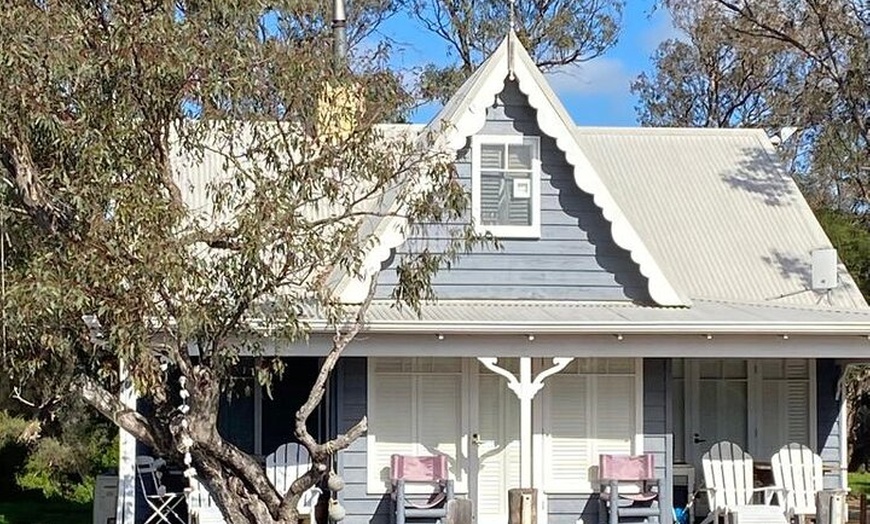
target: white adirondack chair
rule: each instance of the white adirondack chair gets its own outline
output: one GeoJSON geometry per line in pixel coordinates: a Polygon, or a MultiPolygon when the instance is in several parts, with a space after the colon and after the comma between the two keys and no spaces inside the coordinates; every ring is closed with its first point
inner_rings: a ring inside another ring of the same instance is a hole
{"type": "MultiPolygon", "coordinates": [[[[303,446],[295,443],[288,443],[280,446],[271,454],[266,457],[266,470],[269,480],[280,494],[285,494],[294,481],[310,469],[311,463],[307,449],[303,446]]],[[[297,510],[300,516],[305,515],[309,516],[312,524],[316,524],[315,509],[319,496],[322,492],[320,488],[314,486],[305,492],[299,500],[297,510]]]]}
{"type": "Polygon", "coordinates": [[[775,483],[784,500],[786,514],[791,518],[795,518],[800,522],[804,522],[810,517],[816,517],[816,494],[824,489],[823,480],[822,459],[809,448],[798,443],[792,443],[783,447],[772,457],[771,462],[775,483]]]}
{"type": "Polygon", "coordinates": [[[763,505],[753,505],[753,495],[757,492],[768,492],[769,488],[754,488],[753,475],[753,458],[738,445],[728,441],[722,441],[713,445],[709,451],[702,456],[702,464],[710,512],[702,524],[718,524],[720,516],[735,522],[758,522],[763,521],[767,524],[782,524],[787,522],[784,514],[781,509],[763,505]]]}
{"type": "Polygon", "coordinates": [[[190,524],[225,524],[225,521],[221,513],[214,500],[204,485],[202,485],[195,476],[189,478],[189,490],[187,494],[187,501],[189,521],[190,524]]]}

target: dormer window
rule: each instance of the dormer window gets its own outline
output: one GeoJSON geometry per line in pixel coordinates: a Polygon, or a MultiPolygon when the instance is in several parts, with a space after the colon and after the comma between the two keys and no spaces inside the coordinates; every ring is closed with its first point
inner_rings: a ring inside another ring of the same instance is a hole
{"type": "Polygon", "coordinates": [[[472,157],[472,208],[474,222],[478,233],[489,233],[500,238],[540,238],[540,141],[538,137],[477,135],[472,137],[471,149],[472,157]]]}

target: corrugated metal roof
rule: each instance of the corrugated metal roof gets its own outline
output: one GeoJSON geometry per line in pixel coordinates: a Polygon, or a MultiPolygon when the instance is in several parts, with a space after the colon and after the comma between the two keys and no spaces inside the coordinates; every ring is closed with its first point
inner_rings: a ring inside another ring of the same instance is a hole
{"type": "Polygon", "coordinates": [[[730,333],[811,334],[870,334],[870,311],[858,311],[845,309],[703,300],[697,300],[688,308],[645,307],[629,303],[544,301],[443,301],[424,305],[420,316],[408,308],[399,308],[390,302],[375,302],[369,307],[366,330],[370,332],[513,333],[602,333],[617,334],[640,333],[692,333],[707,334],[730,333]]]}
{"type": "MultiPolygon", "coordinates": [[[[763,130],[651,128],[570,128],[569,146],[562,149],[580,152],[582,169],[603,183],[602,191],[614,199],[607,220],[622,219],[638,238],[631,251],[663,274],[663,280],[683,297],[702,303],[696,308],[661,311],[687,322],[695,309],[706,323],[717,313],[728,319],[734,315],[732,308],[710,304],[740,303],[741,315],[773,311],[774,304],[810,306],[814,316],[837,308],[870,310],[844,266],[839,268],[840,286],[822,295],[810,290],[812,250],[832,247],[794,181],[784,172],[763,130]]],[[[435,132],[470,115],[479,119],[482,108],[476,99],[486,99],[496,83],[484,82],[488,75],[502,75],[508,59],[516,55],[542,80],[541,73],[524,62],[523,53],[508,54],[507,40],[472,76],[425,130],[435,132]],[[474,91],[475,87],[486,91],[481,98],[474,91]]],[[[194,208],[211,206],[204,187],[222,171],[222,157],[206,155],[202,161],[181,168],[186,201],[194,208]]],[[[628,306],[592,305],[599,313],[659,310],[628,306]]],[[[389,132],[417,136],[421,126],[384,126],[389,132]]],[[[544,100],[558,109],[562,107],[546,84],[540,89],[544,100]]],[[[539,316],[555,309],[540,303],[531,303],[539,316]]],[[[462,315],[470,315],[469,307],[481,303],[463,303],[462,315]]],[[[365,226],[366,232],[379,230],[375,222],[365,226]]],[[[557,121],[568,117],[556,111],[557,121]]],[[[785,318],[777,312],[777,323],[785,318]]]]}
{"type": "Polygon", "coordinates": [[[772,301],[791,304],[817,304],[853,308],[867,308],[866,303],[845,268],[840,269],[841,286],[823,295],[809,291],[811,276],[811,251],[832,246],[794,181],[782,169],[763,130],[620,128],[576,128],[575,137],[668,278],[676,287],[692,298],[709,298],[756,302],[772,301]]]}
{"type": "MultiPolygon", "coordinates": [[[[239,169],[252,171],[262,170],[266,176],[270,171],[263,166],[255,166],[247,155],[246,150],[256,140],[249,127],[253,124],[240,122],[233,133],[229,132],[230,126],[212,133],[205,133],[201,147],[198,151],[187,151],[178,146],[173,148],[172,166],[185,204],[192,213],[206,219],[219,220],[226,217],[214,217],[214,194],[221,189],[221,184],[231,181],[234,173],[239,169]]],[[[374,127],[388,143],[395,140],[413,141],[424,126],[419,124],[381,124],[374,127]]],[[[273,122],[261,122],[256,125],[265,126],[266,131],[258,130],[262,139],[269,136],[269,129],[278,126],[273,122]]],[[[367,205],[380,205],[385,208],[389,208],[389,203],[383,205],[382,198],[373,198],[366,201],[367,205]]],[[[329,210],[311,205],[311,214],[323,214],[329,210]]],[[[279,136],[276,130],[272,138],[279,136]]],[[[278,152],[285,152],[279,147],[278,152]]]]}

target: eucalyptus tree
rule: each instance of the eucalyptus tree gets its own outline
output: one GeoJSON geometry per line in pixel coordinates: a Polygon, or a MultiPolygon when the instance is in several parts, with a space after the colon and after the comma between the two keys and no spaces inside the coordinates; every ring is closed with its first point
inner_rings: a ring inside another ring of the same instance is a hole
{"type": "Polygon", "coordinates": [[[638,112],[644,125],[760,126],[774,130],[788,125],[799,129],[787,158],[793,162],[793,170],[818,206],[831,206],[861,215],[868,211],[868,184],[870,180],[870,13],[865,2],[854,0],[776,0],[768,2],[751,2],[666,0],[662,3],[671,11],[675,24],[685,37],[664,42],[654,55],[654,72],[642,75],[633,86],[640,99],[638,112]]]}
{"type": "MultiPolygon", "coordinates": [[[[0,222],[3,367],[19,385],[38,384],[57,395],[46,406],[70,396],[80,398],[157,453],[180,461],[188,459],[230,523],[295,523],[297,498],[325,474],[332,455],[366,432],[365,418],[330,442],[318,442],[306,429],[306,420],[323,397],[328,378],[342,351],[360,330],[370,298],[355,306],[341,305],[333,289],[338,275],[359,276],[375,224],[385,217],[409,229],[457,219],[468,197],[452,176],[450,156],[439,151],[436,140],[376,126],[408,101],[399,81],[375,61],[355,60],[352,69],[334,67],[323,17],[302,1],[15,1],[0,14],[0,222]],[[335,334],[313,388],[292,424],[296,437],[310,451],[313,467],[284,493],[274,491],[257,459],[225,440],[216,429],[219,401],[241,356],[256,355],[255,378],[266,385],[283,371],[282,361],[264,349],[306,340],[315,319],[335,334]],[[118,401],[122,380],[128,380],[152,409],[139,413],[118,401]]],[[[398,262],[401,279],[393,295],[414,307],[430,295],[429,278],[439,267],[476,241],[467,228],[454,228],[443,252],[407,253],[398,262]]]]}
{"type": "Polygon", "coordinates": [[[453,63],[445,65],[438,63],[427,64],[420,79],[424,98],[445,101],[475,69],[499,45],[512,23],[519,38],[539,67],[547,69],[590,60],[601,55],[617,42],[624,0],[446,0],[407,0],[412,16],[421,23],[425,29],[439,37],[447,44],[453,63]]]}

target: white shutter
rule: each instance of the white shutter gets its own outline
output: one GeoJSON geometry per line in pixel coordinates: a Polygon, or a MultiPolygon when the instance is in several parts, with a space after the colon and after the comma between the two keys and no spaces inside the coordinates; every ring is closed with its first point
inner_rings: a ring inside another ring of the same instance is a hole
{"type": "Polygon", "coordinates": [[[809,413],[810,399],[809,361],[805,359],[786,359],[785,364],[786,384],[786,399],[787,437],[788,443],[794,442],[810,446],[810,441],[809,413]]]}
{"type": "Polygon", "coordinates": [[[636,423],[637,411],[635,385],[635,367],[633,360],[590,359],[578,362],[567,370],[548,379],[545,391],[544,424],[547,435],[545,439],[545,476],[546,492],[553,493],[591,492],[598,488],[590,483],[590,469],[598,465],[600,453],[629,454],[633,452],[633,439],[637,432],[636,423]]]}
{"type": "Polygon", "coordinates": [[[417,380],[417,439],[420,445],[419,455],[442,454],[448,455],[449,469],[455,481],[455,491],[460,492],[467,492],[467,469],[464,458],[460,455],[462,433],[461,418],[462,384],[460,375],[418,375],[417,380]]]}
{"type": "Polygon", "coordinates": [[[369,422],[370,426],[368,431],[370,447],[367,451],[368,455],[368,488],[370,492],[381,492],[389,488],[389,478],[390,458],[392,454],[402,454],[411,455],[415,454],[414,435],[413,376],[393,374],[375,373],[371,389],[372,397],[368,401],[369,422]]]}
{"type": "Polygon", "coordinates": [[[478,429],[481,442],[477,447],[479,461],[477,477],[477,495],[476,506],[479,522],[492,522],[507,515],[507,489],[520,486],[519,404],[516,396],[506,388],[501,377],[485,372],[480,374],[478,387],[479,399],[479,408],[478,429]]]}
{"type": "Polygon", "coordinates": [[[635,378],[630,376],[596,376],[595,381],[595,386],[593,394],[595,408],[594,419],[595,423],[593,459],[596,465],[600,454],[632,454],[632,440],[636,432],[635,423],[635,378]]]}
{"type": "MultiPolygon", "coordinates": [[[[448,456],[449,467],[457,492],[467,492],[467,464],[461,455],[462,423],[462,390],[461,359],[422,358],[371,358],[370,363],[372,372],[370,376],[368,408],[369,428],[367,440],[369,446],[367,455],[368,491],[374,493],[384,492],[389,486],[390,457],[394,454],[415,455],[426,455],[442,453],[448,456]]],[[[420,485],[418,489],[425,490],[432,488],[420,485]]]]}
{"type": "Polygon", "coordinates": [[[483,223],[489,225],[496,225],[502,223],[503,208],[508,197],[506,180],[501,172],[482,172],[480,177],[481,203],[481,218],[483,223]]]}
{"type": "Polygon", "coordinates": [[[762,365],[762,399],[758,422],[759,434],[759,448],[756,452],[762,456],[771,456],[786,444],[793,442],[810,445],[809,410],[810,399],[808,361],[801,359],[765,361],[762,365]]]}
{"type": "Polygon", "coordinates": [[[556,375],[547,380],[547,407],[549,434],[546,456],[546,481],[547,491],[555,493],[562,491],[572,492],[589,490],[588,468],[591,451],[588,436],[590,432],[587,402],[588,376],[569,374],[571,375],[556,375]]]}

